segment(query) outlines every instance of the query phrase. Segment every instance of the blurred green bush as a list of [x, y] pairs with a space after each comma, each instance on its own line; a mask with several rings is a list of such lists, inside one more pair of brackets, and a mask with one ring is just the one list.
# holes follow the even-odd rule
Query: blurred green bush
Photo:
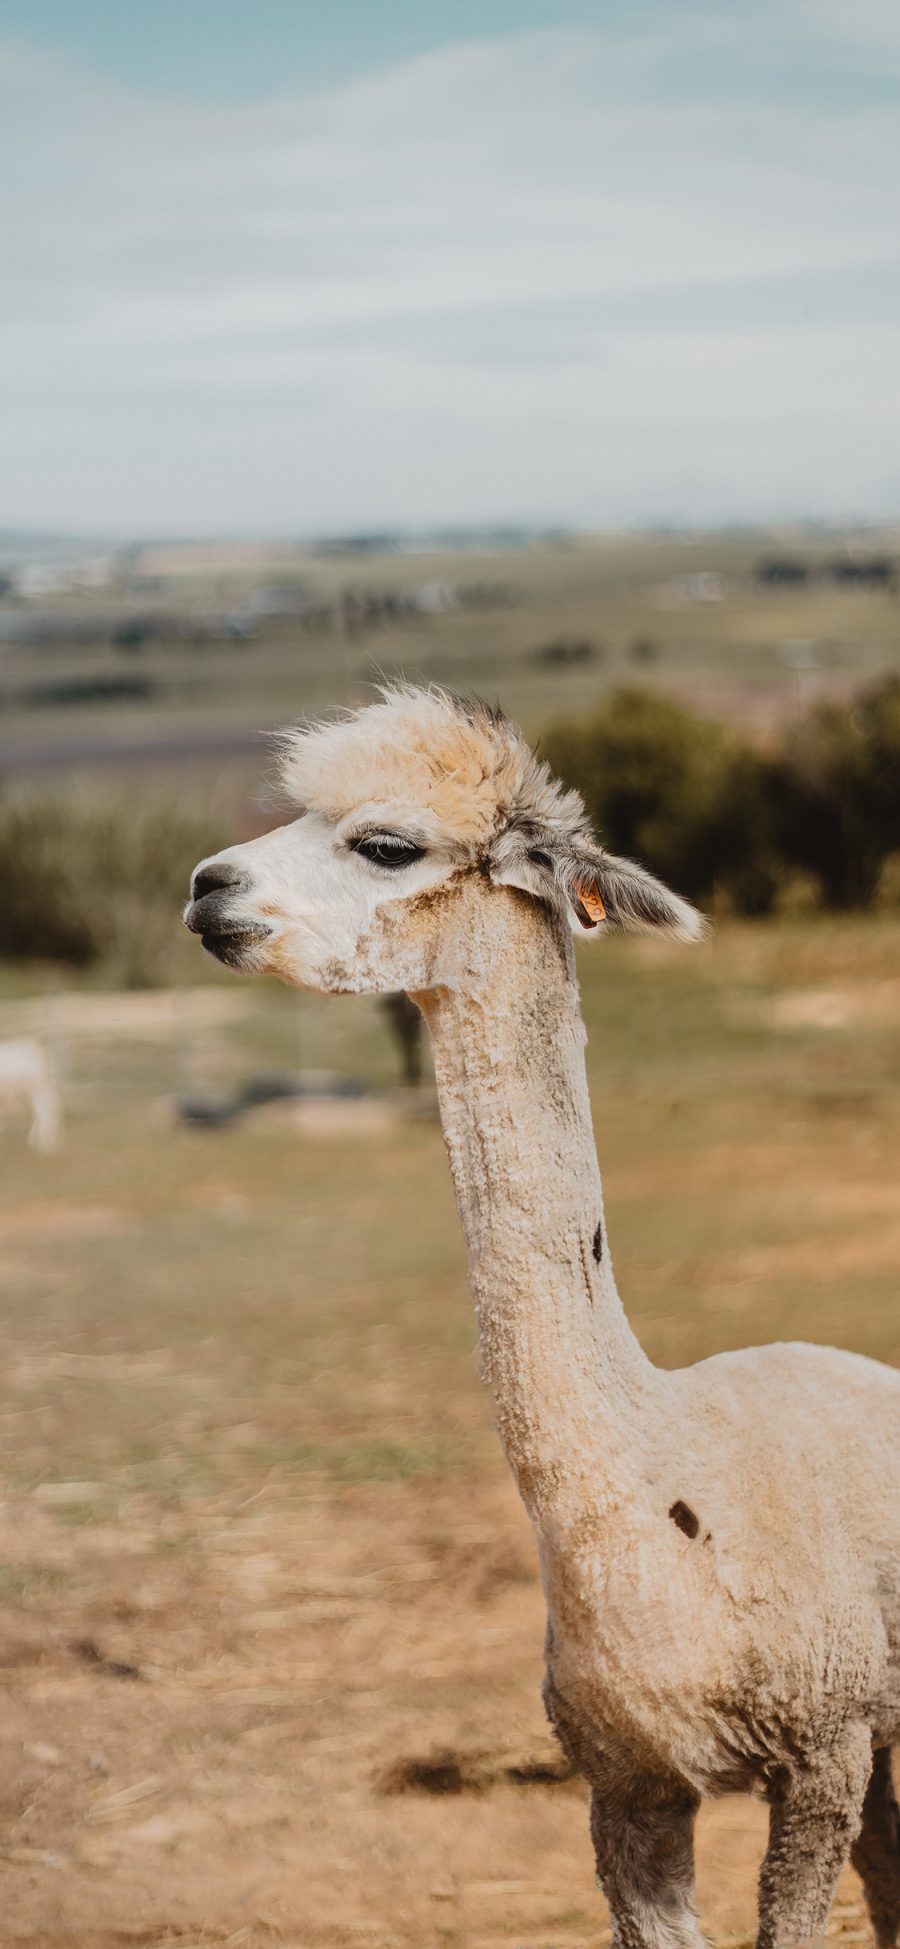
[[832, 703], [821, 703], [789, 727], [772, 770], [773, 814], [784, 858], [813, 875], [824, 906], [834, 909], [867, 907], [876, 895], [886, 859], [900, 847], [900, 680], [891, 677], [865, 692], [850, 711]]
[[136, 803], [125, 795], [107, 795], [76, 789], [60, 793], [16, 794], [0, 802], [0, 956], [9, 960], [38, 959], [85, 967], [100, 963], [124, 986], [154, 985], [169, 978], [173, 956], [179, 945], [178, 919], [193, 865], [221, 843], [221, 833], [199, 812], [160, 799]]
[[824, 908], [866, 907], [875, 900], [886, 859], [900, 848], [900, 680], [890, 677], [863, 693], [852, 710], [824, 701], [791, 721], [773, 749], [760, 750], [746, 739], [648, 689], [632, 686], [615, 692], [591, 719], [557, 723], [541, 743], [552, 769], [581, 792], [594, 826], [610, 849], [638, 859], [685, 894], [747, 914], [769, 913], [799, 874], [811, 879]]

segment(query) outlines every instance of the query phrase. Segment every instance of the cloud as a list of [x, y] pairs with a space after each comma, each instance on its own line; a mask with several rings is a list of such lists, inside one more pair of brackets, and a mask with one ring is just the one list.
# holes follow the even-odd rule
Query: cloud
[[844, 0], [798, 0], [801, 18], [812, 31], [832, 37], [846, 53], [854, 51], [860, 56], [894, 57], [895, 62], [900, 62], [900, 14], [894, 0], [853, 0], [853, 7], [845, 5]]
[[[897, 450], [896, 195], [898, 109], [885, 100], [809, 103], [739, 91], [747, 19], [681, 18], [677, 36], [550, 31], [450, 47], [336, 90], [253, 103], [191, 104], [144, 96], [23, 47], [0, 47], [0, 170], [18, 186], [4, 246], [5, 307], [0, 329], [0, 523], [179, 531], [297, 529], [499, 516], [600, 522], [677, 515], [698, 520], [781, 512], [900, 512]], [[684, 78], [686, 57], [725, 64], [726, 87]], [[830, 0], [797, 0], [827, 26]], [[875, 314], [853, 299], [874, 291]]]

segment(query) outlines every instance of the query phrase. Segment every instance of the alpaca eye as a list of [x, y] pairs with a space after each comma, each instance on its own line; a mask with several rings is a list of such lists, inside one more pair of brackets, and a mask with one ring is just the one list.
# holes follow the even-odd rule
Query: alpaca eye
[[424, 848], [398, 834], [384, 833], [367, 835], [351, 842], [354, 851], [372, 863], [391, 869], [405, 867], [422, 857]]

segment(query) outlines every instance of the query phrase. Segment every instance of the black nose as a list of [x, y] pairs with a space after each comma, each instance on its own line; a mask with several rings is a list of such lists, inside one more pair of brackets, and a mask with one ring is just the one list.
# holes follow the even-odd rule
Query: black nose
[[208, 894], [230, 888], [235, 888], [244, 883], [245, 875], [234, 863], [224, 861], [218, 862], [214, 861], [195, 872], [192, 881], [192, 897], [196, 902]]

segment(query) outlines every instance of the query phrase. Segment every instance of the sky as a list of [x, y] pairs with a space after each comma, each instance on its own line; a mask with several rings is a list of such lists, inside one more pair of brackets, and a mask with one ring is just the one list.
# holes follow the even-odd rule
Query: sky
[[471, 0], [226, 0], [0, 0], [0, 528], [113, 535], [306, 535], [489, 522], [591, 528], [900, 518], [900, 11], [895, 0], [575, 0]]

